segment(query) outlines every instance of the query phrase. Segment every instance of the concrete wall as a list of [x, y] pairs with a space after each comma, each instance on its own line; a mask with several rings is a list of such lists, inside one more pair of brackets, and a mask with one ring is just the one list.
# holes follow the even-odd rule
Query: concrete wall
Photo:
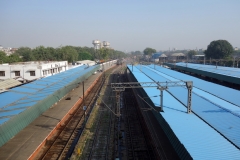
[[[5, 76], [0, 76], [0, 79], [17, 78], [21, 81], [25, 80], [29, 81], [45, 77], [53, 75], [64, 71], [68, 70], [68, 65], [67, 61], [62, 61], [60, 62], [45, 62], [47, 63], [41, 62], [28, 62], [10, 65], [0, 65], [0, 71], [4, 71], [5, 72]], [[16, 72], [20, 72], [20, 74], [16, 76]]]

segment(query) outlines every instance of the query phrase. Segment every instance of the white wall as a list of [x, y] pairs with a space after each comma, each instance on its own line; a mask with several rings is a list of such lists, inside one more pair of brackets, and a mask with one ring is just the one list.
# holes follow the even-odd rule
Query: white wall
[[[55, 62], [39, 63], [35, 62], [29, 63], [20, 64], [12, 65], [0, 65], [0, 71], [5, 71], [5, 76], [0, 76], [0, 79], [17, 78], [19, 79], [17, 80], [24, 80], [24, 79], [29, 81], [45, 77], [53, 75], [64, 71], [68, 70], [68, 65], [67, 61], [62, 61], [60, 62]], [[15, 73], [15, 71], [20, 71], [20, 76], [16, 76]], [[35, 71], [35, 75], [30, 75], [31, 71]]]

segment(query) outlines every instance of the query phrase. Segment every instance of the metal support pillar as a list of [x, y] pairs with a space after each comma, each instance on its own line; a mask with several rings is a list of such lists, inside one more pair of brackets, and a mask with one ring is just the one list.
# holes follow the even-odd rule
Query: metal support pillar
[[102, 64], [103, 76], [103, 81], [105, 81], [105, 67], [103, 63]]
[[187, 112], [188, 114], [191, 113], [191, 108], [192, 94], [192, 90], [193, 84], [190, 80], [189, 82], [186, 82], [186, 85], [188, 90], [188, 94], [187, 107]]
[[163, 112], [163, 89], [160, 89], [160, 98], [161, 96], [160, 101], [161, 101], [160, 104], [161, 104], [160, 107], [160, 112]]
[[233, 69], [235, 65], [235, 58], [237, 57], [234, 57], [233, 60]]
[[[158, 110], [159, 112], [163, 112], [163, 91], [168, 89], [169, 88], [165, 87], [160, 86], [161, 87], [156, 88], [160, 90], [160, 107], [155, 110]], [[159, 85], [159, 83], [157, 84]]]
[[121, 133], [120, 128], [121, 128], [120, 123], [120, 114], [121, 116], [120, 111], [120, 94], [121, 92], [120, 91], [116, 91], [116, 95], [117, 109], [118, 124], [117, 127], [118, 125], [117, 134], [117, 156], [120, 160], [121, 158], [121, 153], [120, 138], [119, 139], [120, 136], [120, 131]]
[[118, 116], [120, 117], [121, 114], [120, 113], [120, 91], [116, 91], [116, 95], [117, 109], [117, 113], [116, 111], [117, 115]]

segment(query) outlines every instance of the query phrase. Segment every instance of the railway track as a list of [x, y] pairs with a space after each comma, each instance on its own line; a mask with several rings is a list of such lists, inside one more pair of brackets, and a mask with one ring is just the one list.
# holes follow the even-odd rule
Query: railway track
[[38, 159], [52, 160], [59, 159], [66, 159], [71, 155], [71, 151], [73, 151], [74, 147], [73, 143], [81, 133], [83, 129], [84, 125], [84, 116], [83, 105], [88, 106], [86, 110], [86, 118], [87, 118], [93, 107], [95, 103], [96, 99], [96, 94], [98, 94], [103, 84], [103, 82], [101, 78], [100, 78], [92, 89], [92, 91], [84, 98], [85, 102], [84, 101], [85, 104], [81, 103], [80, 105], [71, 117], [66, 121], [64, 125], [63, 125], [57, 130], [55, 135], [49, 139], [45, 145], [41, 150], [42, 150], [38, 156], [35, 158]]
[[144, 121], [141, 115], [141, 113], [139, 113], [139, 109], [136, 108], [137, 104], [137, 103], [133, 94], [130, 89], [127, 89], [124, 93], [124, 104], [123, 108], [125, 116], [125, 138], [127, 145], [127, 158], [128, 160], [135, 159], [147, 159], [151, 160], [152, 159], [156, 159], [156, 157], [153, 149], [153, 145], [150, 144], [151, 139], [150, 141], [149, 137], [147, 133], [147, 128], [143, 125]]
[[[144, 126], [144, 130], [148, 130], [149, 131], [145, 133], [148, 134], [149, 141], [151, 141], [152, 149], [154, 150], [155, 156], [153, 159], [170, 160], [178, 160], [179, 158], [175, 150], [169, 141], [168, 138], [163, 130], [160, 125], [158, 121], [155, 116], [155, 114], [160, 114], [155, 111], [153, 111], [149, 105], [145, 105], [147, 104], [140, 98], [139, 99], [139, 94], [137, 90], [135, 89], [131, 89], [132, 95], [136, 95], [134, 96], [135, 98], [137, 103], [139, 114], [143, 116], [140, 118], [144, 120], [141, 121], [143, 121], [142, 125]], [[134, 81], [130, 75], [127, 76], [130, 81]]]
[[77, 148], [71, 158], [72, 159], [99, 159], [114, 159], [115, 154], [116, 134], [115, 136], [116, 130], [116, 124], [115, 122], [116, 116], [114, 116], [115, 110], [114, 96], [110, 84], [118, 80], [118, 74], [116, 74], [121, 67], [117, 67], [116, 69], [110, 70], [106, 72], [106, 79], [105, 84], [100, 93], [99, 98], [97, 101], [97, 104], [92, 112], [81, 137], [80, 138], [77, 147], [80, 152], [77, 154]]
[[[106, 83], [108, 84], [102, 91], [100, 96], [105, 96], [102, 98], [103, 100], [99, 105], [99, 113], [98, 117], [96, 121], [97, 122], [95, 127], [94, 134], [89, 145], [88, 146], [87, 150], [85, 157], [88, 157], [85, 159], [97, 159], [95, 160], [104, 159], [112, 159], [113, 155], [114, 147], [114, 132], [115, 134], [114, 127], [114, 120], [115, 118], [113, 114], [105, 105], [107, 105], [110, 109], [114, 110], [114, 106], [112, 102], [112, 98], [111, 97], [113, 96], [112, 91], [109, 84], [113, 82], [117, 80], [116, 74], [112, 73], [114, 74], [111, 74]], [[113, 71], [111, 72], [115, 72], [117, 71]]]
[[[120, 109], [121, 117], [114, 116], [114, 115], [104, 104], [100, 103], [98, 112], [98, 116], [95, 121], [96, 122], [94, 132], [93, 130], [93, 135], [89, 140], [83, 152], [83, 156], [78, 159], [97, 159], [95, 160], [102, 159], [107, 160], [119, 158], [128, 160], [135, 159], [159, 159], [156, 155], [153, 143], [147, 127], [145, 123], [138, 105], [133, 92], [131, 89], [128, 89], [124, 92], [119, 94], [120, 98]], [[105, 102], [116, 114], [118, 110], [116, 104], [116, 93], [111, 91], [113, 90], [110, 87], [110, 83], [116, 83], [123, 82], [125, 79], [124, 74], [118, 70], [115, 70], [112, 74], [107, 86], [104, 92], [104, 97], [109, 97], [106, 99], [103, 98]], [[114, 103], [109, 102], [108, 100], [112, 100]]]
[[[104, 76], [107, 80], [100, 79], [93, 88], [89, 95], [85, 97], [85, 106], [88, 106], [86, 112], [86, 122], [84, 119], [83, 102], [78, 108], [74, 115], [66, 121], [65, 125], [61, 126], [55, 136], [48, 140], [41, 153], [36, 159], [76, 159], [80, 160], [91, 159], [100, 159], [109, 160], [118, 158], [121, 159], [168, 159], [163, 151], [159, 152], [160, 147], [162, 151], [161, 140], [156, 134], [160, 134], [153, 129], [159, 127], [157, 123], [152, 123], [154, 120], [154, 116], [150, 116], [142, 111], [141, 110], [141, 106], [137, 100], [132, 89], [128, 89], [124, 92], [119, 94], [120, 98], [120, 106], [117, 110], [116, 99], [116, 93], [112, 91], [110, 84], [120, 82], [126, 81], [121, 66], [106, 71]], [[121, 117], [114, 116], [120, 109]], [[162, 154], [165, 156], [158, 156]]]

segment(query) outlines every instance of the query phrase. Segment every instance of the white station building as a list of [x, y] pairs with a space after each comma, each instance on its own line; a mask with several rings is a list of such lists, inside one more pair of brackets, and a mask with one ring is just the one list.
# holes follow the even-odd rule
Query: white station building
[[25, 62], [10, 64], [4, 64], [0, 65], [0, 80], [2, 80], [9, 79], [9, 78], [18, 80], [23, 82], [32, 81], [37, 79], [42, 78], [49, 76], [68, 70], [68, 62], [66, 61], [47, 62], [45, 61], [34, 61], [30, 62]]

